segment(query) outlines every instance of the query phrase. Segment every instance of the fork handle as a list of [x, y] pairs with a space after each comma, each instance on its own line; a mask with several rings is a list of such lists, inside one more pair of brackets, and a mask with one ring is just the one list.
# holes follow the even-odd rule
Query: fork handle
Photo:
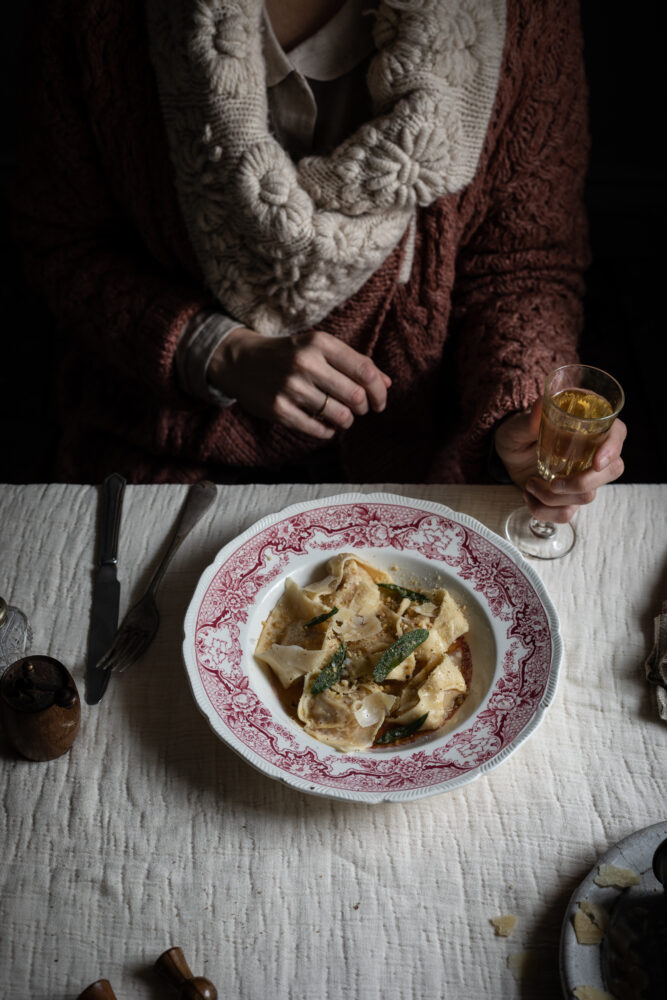
[[168, 547], [148, 587], [148, 591], [154, 594], [173, 556], [180, 545], [210, 507], [216, 497], [217, 489], [215, 484], [206, 480], [191, 485], [177, 521]]

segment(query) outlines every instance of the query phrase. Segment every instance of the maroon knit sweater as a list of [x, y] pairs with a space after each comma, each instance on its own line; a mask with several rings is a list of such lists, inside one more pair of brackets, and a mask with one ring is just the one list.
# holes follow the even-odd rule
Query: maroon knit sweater
[[[198, 309], [216, 307], [204, 285], [181, 218], [148, 50], [143, 5], [135, 0], [52, 0], [44, 27], [16, 198], [16, 228], [29, 276], [43, 294], [66, 336], [61, 376], [61, 439], [58, 476], [65, 481], [95, 482], [114, 469], [135, 482], [185, 481], [205, 475], [221, 481], [253, 477], [313, 457], [321, 443], [245, 414], [238, 405], [224, 410], [187, 397], [177, 382], [174, 355], [183, 325]], [[418, 212], [415, 254], [408, 283], [397, 283], [403, 249], [400, 245], [363, 288], [318, 325], [371, 357], [393, 380], [386, 411], [361, 417], [336, 441], [343, 474], [349, 481], [482, 481], [490, 429], [505, 413], [525, 407], [539, 395], [545, 373], [574, 359], [581, 319], [582, 273], [588, 261], [582, 195], [588, 143], [579, 14], [576, 0], [509, 0], [505, 56], [495, 106], [476, 177], [460, 195], [449, 196]]]

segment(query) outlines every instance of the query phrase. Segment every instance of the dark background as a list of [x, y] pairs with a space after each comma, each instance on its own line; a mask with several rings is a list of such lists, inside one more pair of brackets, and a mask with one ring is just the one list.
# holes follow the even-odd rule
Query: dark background
[[[666, 423], [667, 370], [661, 304], [664, 280], [666, 213], [665, 173], [659, 150], [663, 145], [665, 90], [663, 32], [650, 22], [651, 7], [638, 7], [635, 21], [631, 10], [595, 0], [581, 0], [586, 64], [589, 84], [592, 146], [587, 192], [593, 262], [587, 277], [586, 321], [580, 349], [581, 359], [616, 374], [627, 394], [623, 418], [630, 428], [625, 449], [625, 482], [667, 482], [667, 446]], [[25, 286], [8, 231], [8, 192], [13, 173], [16, 138], [20, 123], [18, 88], [23, 61], [21, 38], [29, 44], [37, 2], [6, 5], [3, 15], [6, 30], [1, 48], [0, 71], [2, 126], [0, 133], [0, 299], [3, 330], [0, 353], [0, 482], [46, 482], [54, 480], [52, 460], [57, 433], [52, 374], [58, 351], [57, 337], [47, 310]]]

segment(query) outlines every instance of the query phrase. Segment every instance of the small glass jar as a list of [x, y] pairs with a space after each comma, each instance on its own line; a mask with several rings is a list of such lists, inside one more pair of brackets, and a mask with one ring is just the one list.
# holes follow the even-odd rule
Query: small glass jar
[[10, 664], [23, 657], [27, 652], [32, 641], [32, 632], [25, 614], [18, 608], [7, 604], [4, 598], [0, 597], [0, 677]]

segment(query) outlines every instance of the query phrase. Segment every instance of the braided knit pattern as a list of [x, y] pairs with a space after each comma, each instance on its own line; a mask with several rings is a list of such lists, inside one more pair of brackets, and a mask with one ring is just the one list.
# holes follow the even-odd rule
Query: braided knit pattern
[[148, 11], [151, 48], [179, 197], [191, 240], [208, 286], [225, 310], [265, 335], [282, 335], [311, 326], [353, 295], [386, 259], [404, 233], [414, 209], [462, 189], [475, 174], [496, 93], [505, 35], [505, 0], [383, 0], [377, 9], [374, 37], [378, 52], [371, 64], [368, 81], [376, 117], [356, 131], [327, 157], [309, 157], [295, 165], [270, 132], [260, 29], [263, 0], [149, 0]]

